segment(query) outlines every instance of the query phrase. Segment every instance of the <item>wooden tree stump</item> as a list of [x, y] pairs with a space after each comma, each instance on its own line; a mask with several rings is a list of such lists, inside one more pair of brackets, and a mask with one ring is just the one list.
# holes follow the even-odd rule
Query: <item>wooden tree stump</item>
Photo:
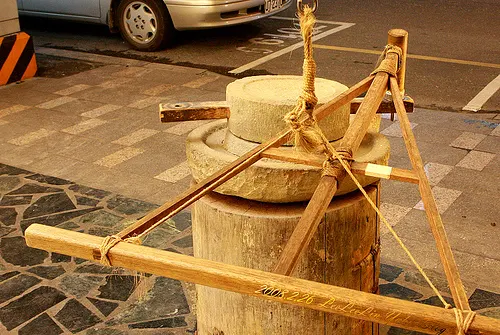
[[[195, 203], [193, 213], [194, 252], [196, 257], [272, 272], [283, 249], [305, 208], [306, 203], [278, 204], [264, 203], [212, 193]], [[334, 199], [311, 242], [305, 251], [293, 276], [306, 279], [368, 292], [378, 292], [379, 259], [378, 255], [379, 227], [377, 215], [358, 191]], [[197, 314], [199, 335], [284, 334], [378, 334], [378, 325], [373, 323], [267, 301], [243, 295], [197, 285]], [[368, 186], [367, 191], [374, 201], [378, 198], [378, 187]], [[306, 295], [295, 296], [294, 292], [284, 292], [288, 299], [307, 299]], [[271, 294], [274, 288], [261, 287]]]

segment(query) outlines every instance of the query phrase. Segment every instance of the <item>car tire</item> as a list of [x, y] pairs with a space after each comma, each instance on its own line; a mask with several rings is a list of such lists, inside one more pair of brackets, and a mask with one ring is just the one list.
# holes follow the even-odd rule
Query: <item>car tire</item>
[[163, 48], [167, 46], [172, 42], [175, 31], [173, 24], [166, 5], [160, 0], [124, 0], [120, 2], [117, 11], [117, 19], [120, 32], [123, 38], [135, 49], [142, 51], [155, 51]]

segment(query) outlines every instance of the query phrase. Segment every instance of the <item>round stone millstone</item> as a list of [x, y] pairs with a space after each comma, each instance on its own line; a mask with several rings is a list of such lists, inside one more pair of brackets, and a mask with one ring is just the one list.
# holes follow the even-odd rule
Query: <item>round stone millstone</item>
[[[237, 80], [227, 86], [226, 97], [230, 107], [230, 115], [228, 127], [229, 131], [236, 136], [245, 140], [260, 143], [264, 142], [288, 126], [282, 118], [294, 108], [302, 91], [303, 80], [301, 76], [281, 75], [269, 75], [248, 77]], [[350, 104], [346, 104], [335, 111], [318, 123], [329, 141], [337, 140], [343, 136], [349, 125]], [[318, 99], [318, 106], [331, 100], [349, 88], [338, 82], [320, 78], [316, 78], [315, 83], [316, 94]]]
[[[321, 177], [321, 169], [305, 165], [285, 162], [269, 159], [261, 159], [219, 187], [215, 191], [222, 194], [237, 196], [242, 198], [264, 202], [279, 203], [306, 201], [310, 199], [316, 188]], [[258, 145], [238, 138], [228, 131], [226, 120], [219, 120], [204, 125], [194, 130], [188, 135], [186, 151], [188, 162], [194, 179], [199, 182], [233, 162], [240, 156]], [[354, 156], [355, 161], [385, 165], [388, 161], [390, 152], [390, 144], [386, 137], [375, 132], [368, 132]], [[340, 184], [336, 196], [351, 192], [358, 189], [348, 175]], [[378, 178], [358, 175], [358, 179], [364, 187], [375, 182]], [[286, 150], [294, 150], [294, 148], [286, 148]]]

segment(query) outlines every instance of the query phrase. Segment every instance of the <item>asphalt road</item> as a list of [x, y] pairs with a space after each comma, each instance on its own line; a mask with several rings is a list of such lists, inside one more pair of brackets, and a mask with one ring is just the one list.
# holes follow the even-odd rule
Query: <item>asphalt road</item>
[[[386, 43], [387, 31], [392, 28], [402, 28], [409, 31], [409, 54], [407, 77], [407, 94], [413, 97], [418, 107], [441, 110], [460, 111], [489, 84], [494, 86], [500, 74], [500, 0], [443, 0], [425, 1], [403, 0], [361, 1], [330, 1], [324, 0], [319, 3], [315, 51], [319, 76], [352, 85], [370, 73], [378, 57], [374, 52], [381, 51]], [[275, 17], [231, 28], [180, 32], [174, 45], [167, 50], [153, 53], [143, 53], [133, 50], [116, 34], [109, 33], [107, 27], [52, 20], [22, 19], [22, 28], [33, 36], [37, 46], [67, 49], [202, 68], [237, 78], [257, 74], [301, 74], [302, 50], [297, 44], [300, 40], [296, 27], [295, 8], [291, 8]], [[483, 105], [482, 111], [499, 113], [500, 108], [500, 91], [496, 91]]]

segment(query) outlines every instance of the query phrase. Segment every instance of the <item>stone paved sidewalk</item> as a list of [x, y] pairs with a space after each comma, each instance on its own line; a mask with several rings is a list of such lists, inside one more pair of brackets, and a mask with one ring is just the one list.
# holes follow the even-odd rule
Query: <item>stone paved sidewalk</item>
[[[66, 76], [44, 77], [0, 88], [0, 231], [0, 333], [43, 334], [71, 333], [94, 334], [186, 334], [195, 330], [192, 285], [153, 276], [147, 277], [141, 286], [149, 293], [139, 301], [133, 283], [136, 275], [127, 271], [113, 272], [92, 263], [26, 248], [21, 233], [30, 223], [37, 222], [103, 236], [120, 229], [188, 187], [190, 177], [185, 161], [185, 139], [190, 130], [207, 121], [161, 124], [158, 120], [157, 103], [162, 102], [225, 100], [225, 86], [234, 79], [201, 70], [64, 51], [48, 50], [55, 64], [75, 58], [83, 62], [78, 73]], [[461, 114], [418, 109], [410, 117], [420, 150], [473, 308], [486, 315], [500, 318], [500, 238], [498, 217], [500, 212], [500, 114]], [[445, 295], [449, 295], [433, 239], [427, 224], [416, 186], [392, 181], [382, 183], [382, 211]], [[435, 298], [384, 228], [382, 234], [382, 253], [381, 294], [435, 304]], [[159, 248], [191, 254], [189, 213], [183, 213], [149, 237], [146, 243]], [[410, 168], [398, 124], [383, 118], [381, 129], [391, 142], [391, 166]], [[391, 334], [402, 333], [394, 329], [384, 329]], [[24, 310], [25, 304], [38, 307]]]
[[[37, 334], [57, 334], [66, 333], [95, 335], [142, 334], [184, 334], [195, 333], [195, 315], [191, 312], [194, 293], [192, 285], [163, 277], [147, 276], [137, 285], [138, 275], [127, 270], [106, 267], [81, 259], [30, 248], [25, 245], [23, 231], [32, 223], [39, 223], [100, 236], [105, 236], [116, 233], [157, 206], [152, 204], [56, 178], [1, 164], [0, 166], [0, 333]], [[382, 264], [380, 292], [383, 295], [440, 306], [440, 302], [416, 271], [393, 264]], [[182, 212], [156, 230], [145, 239], [143, 244], [160, 249], [192, 255], [192, 242], [190, 216], [189, 212]], [[470, 298], [471, 307], [484, 315], [500, 318], [500, 295], [480, 288], [475, 288]], [[448, 301], [452, 303], [446, 282], [440, 274], [429, 272], [433, 281]], [[386, 327], [387, 334], [403, 334], [399, 329]]]

